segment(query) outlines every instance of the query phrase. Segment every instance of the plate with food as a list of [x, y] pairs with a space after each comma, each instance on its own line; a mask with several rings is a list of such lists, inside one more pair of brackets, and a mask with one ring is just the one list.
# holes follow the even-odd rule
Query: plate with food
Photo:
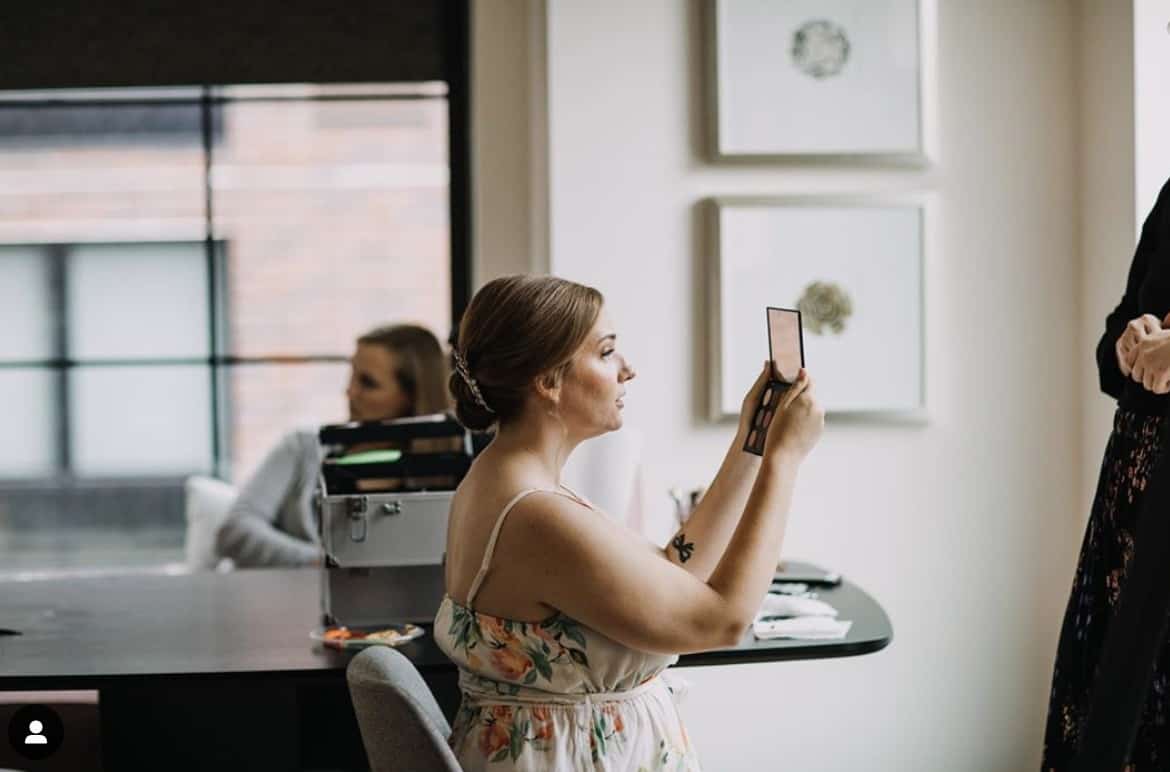
[[420, 637], [424, 634], [423, 628], [416, 625], [408, 624], [393, 625], [365, 628], [341, 626], [335, 626], [316, 629], [310, 632], [310, 639], [335, 648], [362, 648], [374, 645], [397, 646]]

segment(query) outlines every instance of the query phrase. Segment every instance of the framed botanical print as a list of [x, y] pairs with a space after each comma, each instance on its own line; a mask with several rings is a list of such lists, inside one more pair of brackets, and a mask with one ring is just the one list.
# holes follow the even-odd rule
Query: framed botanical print
[[924, 98], [928, 84], [924, 62], [930, 49], [925, 31], [933, 17], [927, 0], [708, 0], [708, 114], [712, 156], [718, 160], [778, 160], [823, 162], [829, 160], [919, 165], [927, 163]]
[[821, 403], [829, 415], [920, 420], [925, 418], [924, 310], [925, 200], [897, 197], [792, 197], [768, 198], [718, 198], [707, 203], [712, 237], [708, 279], [710, 362], [710, 416], [714, 421], [737, 414], [768, 350], [763, 309], [772, 305], [801, 311], [805, 360]]

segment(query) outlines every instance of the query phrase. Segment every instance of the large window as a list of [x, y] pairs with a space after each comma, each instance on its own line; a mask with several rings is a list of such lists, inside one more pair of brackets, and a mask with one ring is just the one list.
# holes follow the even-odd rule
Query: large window
[[0, 96], [0, 330], [0, 421], [8, 436], [0, 445], [0, 570], [178, 559], [183, 533], [181, 481], [188, 474], [215, 474], [238, 483], [283, 433], [295, 426], [344, 419], [347, 361], [354, 337], [374, 325], [396, 321], [418, 321], [445, 339], [458, 289], [453, 277], [447, 86], [437, 83], [5, 93]]
[[5, 478], [28, 479], [137, 477], [209, 472], [213, 469], [209, 321], [207, 268], [201, 243], [135, 243], [131, 244], [0, 246], [0, 301], [12, 323], [0, 343], [0, 400], [22, 442], [0, 445], [0, 472]]

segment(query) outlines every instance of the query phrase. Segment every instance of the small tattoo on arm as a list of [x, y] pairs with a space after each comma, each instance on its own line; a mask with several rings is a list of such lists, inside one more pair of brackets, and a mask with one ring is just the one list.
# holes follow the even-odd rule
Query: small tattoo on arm
[[680, 532], [671, 542], [671, 546], [677, 550], [680, 562], [685, 563], [692, 555], [694, 548], [694, 542], [685, 542], [685, 534]]

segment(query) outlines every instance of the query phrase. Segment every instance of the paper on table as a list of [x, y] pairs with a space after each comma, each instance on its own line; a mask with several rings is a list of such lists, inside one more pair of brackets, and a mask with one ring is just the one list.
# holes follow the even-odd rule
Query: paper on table
[[838, 620], [823, 615], [771, 620], [757, 620], [753, 625], [753, 633], [758, 640], [782, 638], [816, 640], [824, 640], [841, 639], [845, 637], [852, 625], [852, 621]]
[[765, 615], [795, 617], [814, 616], [836, 617], [839, 613], [835, 608], [826, 602], [810, 598], [776, 593], [768, 593], [762, 603], [760, 613]]

